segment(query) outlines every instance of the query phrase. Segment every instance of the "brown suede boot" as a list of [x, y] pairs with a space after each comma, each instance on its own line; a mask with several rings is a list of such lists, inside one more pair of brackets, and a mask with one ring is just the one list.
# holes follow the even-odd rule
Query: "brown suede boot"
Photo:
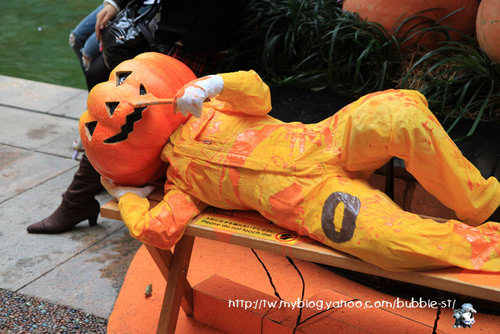
[[100, 180], [100, 176], [94, 169], [85, 155], [83, 155], [79, 167], [74, 176], [71, 184], [63, 195], [63, 200], [57, 209], [48, 217], [34, 224], [28, 226], [27, 231], [30, 233], [39, 233], [52, 234], [65, 232], [70, 230], [77, 224], [85, 220], [89, 221], [90, 226], [96, 225], [98, 216], [100, 209], [99, 203], [95, 200], [94, 196], [103, 190]]

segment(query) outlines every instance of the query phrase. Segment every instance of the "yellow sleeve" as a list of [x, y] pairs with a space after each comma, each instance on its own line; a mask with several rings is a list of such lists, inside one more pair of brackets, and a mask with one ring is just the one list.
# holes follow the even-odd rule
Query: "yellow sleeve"
[[241, 112], [249, 115], [262, 116], [267, 114], [271, 109], [271, 100], [269, 88], [255, 71], [252, 70], [248, 71], [242, 71], [220, 74], [224, 82], [224, 88], [221, 94], [216, 99], [230, 103], [236, 109]]
[[120, 198], [119, 203], [119, 208], [122, 219], [129, 230], [131, 236], [146, 244], [163, 249], [170, 249], [182, 236], [187, 224], [206, 207], [206, 204], [191, 196], [174, 188], [166, 193], [160, 203], [150, 210], [148, 200], [133, 193], [127, 193]]

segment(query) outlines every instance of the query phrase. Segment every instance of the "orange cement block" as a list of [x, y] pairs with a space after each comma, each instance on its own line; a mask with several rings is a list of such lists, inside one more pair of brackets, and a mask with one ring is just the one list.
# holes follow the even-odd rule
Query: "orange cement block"
[[286, 308], [275, 308], [268, 313], [264, 319], [263, 324], [263, 328], [262, 333], [292, 334], [295, 326], [298, 313], [298, 309]]
[[219, 276], [214, 275], [194, 287], [194, 316], [195, 320], [225, 332], [230, 333], [252, 334], [261, 333], [263, 317], [270, 310], [265, 303], [260, 303], [255, 304], [254, 301], [266, 300], [271, 302], [277, 300], [277, 298]]
[[[215, 275], [194, 287], [194, 317], [196, 321], [228, 333], [292, 334], [296, 325], [297, 319], [299, 313], [298, 300], [289, 301], [290, 304], [281, 304], [277, 298], [219, 276]], [[296, 333], [307, 334], [331, 332], [333, 330], [337, 333], [364, 333], [369, 332], [400, 333], [419, 333], [432, 331], [432, 327], [415, 321], [389, 311], [377, 308], [370, 308], [348, 307], [346, 303], [357, 300], [332, 290], [323, 290], [313, 296], [305, 299], [302, 309], [301, 321], [319, 313], [319, 302], [325, 309], [328, 302], [336, 302], [337, 307], [314, 317], [297, 327]], [[264, 303], [254, 303], [262, 300], [268, 301]], [[269, 303], [276, 303], [273, 309]]]
[[[389, 334], [394, 333], [423, 333], [432, 332], [432, 326], [426, 325], [407, 318], [387, 310], [376, 308], [356, 307], [356, 304], [351, 303], [340, 305], [341, 307], [332, 312], [327, 312], [328, 322], [335, 320], [348, 324], [362, 332], [368, 332]], [[319, 300], [327, 301], [338, 299], [338, 293], [330, 290], [324, 290], [309, 299], [310, 301]], [[307, 328], [306, 323], [303, 330], [307, 330], [307, 333], [314, 333]], [[359, 304], [364, 302], [367, 300], [355, 300]], [[347, 302], [349, 300], [343, 299]], [[371, 302], [375, 302], [373, 299]]]
[[[228, 333], [243, 333], [284, 334], [292, 334], [295, 327], [299, 310], [296, 303], [294, 308], [289, 304], [281, 304], [277, 298], [221, 277], [215, 275], [194, 287], [194, 317], [196, 321]], [[330, 318], [327, 313], [314, 318], [296, 329], [296, 334], [302, 334], [323, 333], [328, 332], [333, 328], [340, 333], [365, 333], [350, 324], [337, 319]], [[229, 307], [229, 300], [233, 301], [240, 300], [249, 302], [265, 300], [271, 303], [276, 303], [274, 309], [268, 304], [256, 304], [238, 307]], [[329, 296], [320, 298], [329, 298], [333, 300], [349, 300], [353, 298], [330, 291]], [[317, 309], [302, 308], [302, 320], [317, 313]]]
[[[304, 298], [301, 317], [301, 322], [310, 317], [315, 316], [298, 326], [295, 333], [307, 334], [326, 333], [334, 332], [337, 333], [366, 333], [362, 331], [348, 323], [329, 317], [329, 314], [336, 311], [335, 309], [319, 314], [324, 308], [315, 301], [320, 300], [324, 302], [330, 301], [337, 302], [350, 300], [353, 298], [330, 290], [326, 290], [328, 294], [327, 296], [323, 291], [311, 298]], [[264, 321], [263, 333], [275, 334], [274, 333], [292, 334], [297, 322], [297, 318], [299, 314], [299, 309], [300, 301], [297, 299], [289, 303], [293, 303], [285, 307], [274, 309], [267, 315]]]

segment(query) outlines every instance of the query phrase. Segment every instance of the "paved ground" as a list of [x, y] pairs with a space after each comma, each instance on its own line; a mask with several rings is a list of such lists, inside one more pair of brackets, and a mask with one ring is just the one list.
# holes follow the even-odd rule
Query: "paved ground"
[[[89, 228], [87, 222], [81, 223], [73, 232], [57, 235], [34, 235], [26, 233], [26, 227], [50, 214], [57, 207], [78, 163], [71, 159], [71, 143], [78, 135], [78, 117], [85, 109], [87, 91], [8, 77], [0, 76], [0, 186], [0, 253], [0, 288], [13, 293], [35, 297], [51, 302], [68, 306], [107, 319], [111, 312], [129, 263], [140, 244], [130, 237], [125, 227], [118, 221], [99, 219], [99, 226]], [[110, 198], [104, 194], [98, 199], [102, 202]]]

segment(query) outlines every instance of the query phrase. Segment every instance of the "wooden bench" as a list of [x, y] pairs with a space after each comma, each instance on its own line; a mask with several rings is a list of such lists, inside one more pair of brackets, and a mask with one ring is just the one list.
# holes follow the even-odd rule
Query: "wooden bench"
[[[145, 245], [167, 282], [157, 333], [174, 333], [180, 306], [190, 316], [193, 310], [193, 291], [186, 278], [195, 236], [271, 252], [290, 257], [386, 278], [496, 302], [500, 302], [500, 275], [466, 271], [459, 268], [454, 268], [421, 272], [395, 272], [387, 271], [325, 246], [310, 239], [276, 226], [255, 212], [241, 211], [226, 211], [213, 208], [209, 208], [188, 224], [184, 235], [175, 247], [174, 252]], [[100, 214], [104, 217], [121, 220], [117, 202], [113, 200], [102, 206]], [[162, 199], [162, 192], [156, 191], [148, 197], [152, 207]]]

